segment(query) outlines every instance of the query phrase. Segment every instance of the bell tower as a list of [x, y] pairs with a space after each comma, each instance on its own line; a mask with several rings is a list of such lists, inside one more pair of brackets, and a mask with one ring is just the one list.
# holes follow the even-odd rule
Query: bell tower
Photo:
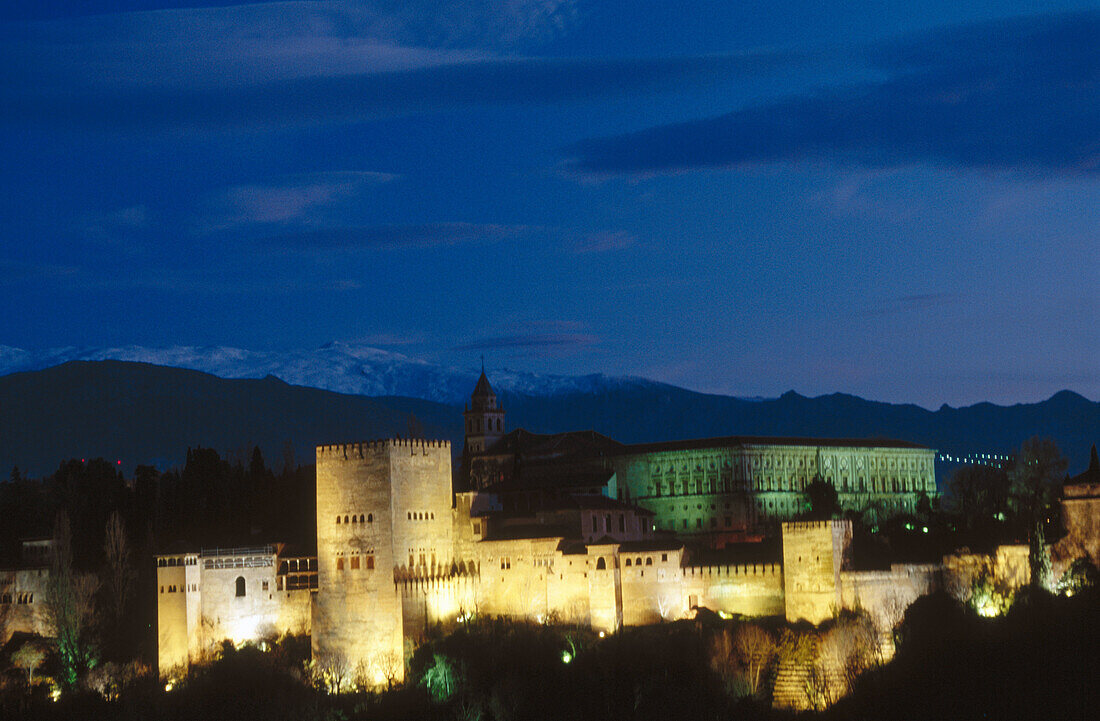
[[483, 365], [481, 374], [464, 413], [465, 423], [465, 437], [466, 453], [471, 454], [482, 453], [504, 435], [504, 409], [499, 406], [497, 398], [485, 374]]

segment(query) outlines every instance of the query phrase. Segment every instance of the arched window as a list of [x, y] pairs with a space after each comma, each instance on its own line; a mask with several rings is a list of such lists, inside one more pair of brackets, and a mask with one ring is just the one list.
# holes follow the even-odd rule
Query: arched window
[[604, 557], [599, 557], [597, 562], [596, 569], [599, 570], [606, 570], [606, 563]]
[[349, 522], [349, 519], [347, 515], [345, 515], [344, 518], [344, 522], [345, 524]]
[[652, 557], [646, 557], [646, 560], [645, 565], [647, 566], [651, 566], [652, 564]]
[[367, 521], [368, 523], [372, 523], [373, 521], [373, 514], [367, 514]]
[[244, 597], [246, 594], [246, 584], [245, 580], [243, 576], [237, 576], [235, 583], [235, 597]]
[[631, 559], [627, 558], [625, 561], [625, 566], [627, 567], [631, 567], [632, 564]]
[[341, 523], [341, 519], [340, 516], [337, 516], [336, 519], [336, 523], [339, 524]]
[[365, 522], [365, 516], [362, 514], [360, 514], [359, 519], [360, 522]]
[[353, 514], [351, 517], [351, 521], [352, 523], [356, 523], [359, 521], [358, 520], [357, 516]]

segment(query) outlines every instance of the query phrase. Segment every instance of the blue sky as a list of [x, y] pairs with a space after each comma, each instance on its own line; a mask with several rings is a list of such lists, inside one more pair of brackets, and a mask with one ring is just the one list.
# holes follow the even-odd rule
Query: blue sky
[[366, 343], [447, 364], [503, 366], [546, 372], [636, 374], [704, 391], [746, 395], [845, 393], [924, 405], [1036, 401], [1064, 387], [1100, 399], [1100, 10], [1081, 3], [684, 2], [567, 0], [231, 3], [73, 1], [0, 9], [0, 60], [8, 75], [0, 88], [0, 211], [5, 239], [0, 248], [0, 344], [28, 348], [74, 345], [231, 345], [259, 349], [309, 348], [332, 340]]

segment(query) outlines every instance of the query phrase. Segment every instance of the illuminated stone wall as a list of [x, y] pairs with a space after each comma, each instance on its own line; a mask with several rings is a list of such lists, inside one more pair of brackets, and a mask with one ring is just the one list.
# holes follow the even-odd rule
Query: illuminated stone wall
[[715, 611], [752, 616], [782, 615], [784, 611], [784, 595], [782, 566], [777, 563], [760, 563], [756, 564], [729, 564], [696, 566], [692, 565], [682, 569], [684, 592], [688, 606], [699, 605]]
[[686, 613], [688, 597], [685, 592], [684, 570], [681, 566], [683, 549], [653, 550], [628, 550], [619, 548], [619, 576], [621, 580], [622, 616], [623, 625], [630, 626], [646, 625], [680, 618]]
[[394, 579], [438, 577], [450, 572], [453, 560], [453, 519], [451, 513], [451, 450], [448, 442], [397, 439], [355, 444], [317, 447], [317, 515], [319, 591], [317, 595], [312, 640], [314, 658], [338, 657], [342, 663], [362, 670], [370, 683], [401, 679], [388, 669], [403, 668], [405, 627], [404, 610], [411, 602], [403, 598]]
[[44, 568], [31, 568], [33, 569], [0, 570], [0, 646], [7, 642], [14, 633], [30, 633], [47, 636], [50, 632], [45, 610], [46, 588], [49, 572]]
[[816, 522], [790, 522], [782, 524], [783, 561], [785, 608], [786, 619], [792, 622], [804, 619], [816, 624], [832, 616], [835, 610], [843, 607], [841, 576], [841, 570], [847, 565], [846, 558], [850, 550], [852, 531], [850, 521], [820, 521]]
[[1089, 558], [1094, 565], [1100, 567], [1100, 484], [1066, 484], [1061, 502], [1063, 525], [1067, 534], [1051, 548], [1052, 569], [1056, 582], [1073, 561], [1081, 557]]
[[157, 608], [158, 668], [162, 676], [181, 675], [190, 664], [206, 659], [226, 641], [239, 645], [288, 634], [309, 634], [311, 630], [311, 592], [308, 588], [291, 590], [281, 588], [276, 571], [278, 557], [273, 547], [233, 549], [157, 557], [158, 604]]
[[843, 607], [849, 609], [862, 609], [869, 613], [880, 632], [888, 633], [901, 621], [906, 609], [919, 597], [934, 592], [940, 585], [940, 566], [936, 564], [903, 564], [891, 566], [890, 570], [862, 571], [841, 571], [841, 594]]
[[805, 488], [817, 475], [836, 487], [841, 508], [861, 510], [870, 507], [884, 517], [914, 510], [921, 492], [935, 496], [935, 450], [922, 448], [759, 444], [679, 450], [663, 450], [625, 455], [612, 459], [617, 480], [627, 491], [630, 500], [654, 512], [657, 527], [685, 537], [753, 532], [769, 521], [790, 519], [806, 510]]
[[[157, 580], [158, 587], [157, 622], [158, 648], [158, 666], [162, 676], [183, 672], [189, 664], [198, 615], [194, 601], [189, 604], [187, 573], [189, 566], [183, 565], [184, 557], [173, 558], [173, 566], [160, 566], [158, 557]], [[187, 554], [188, 561], [198, 557], [193, 554]], [[188, 613], [190, 604], [192, 613]]]

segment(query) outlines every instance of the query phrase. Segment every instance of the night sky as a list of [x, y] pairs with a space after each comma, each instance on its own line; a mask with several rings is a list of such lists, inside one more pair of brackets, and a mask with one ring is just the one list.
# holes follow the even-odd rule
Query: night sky
[[703, 391], [742, 395], [847, 392], [874, 399], [925, 405], [1034, 401], [1066, 388], [1100, 399], [1100, 11], [1072, 1], [890, 2], [579, 0], [303, 2], [185, 7], [183, 2], [72, 0], [0, 9], [0, 222], [0, 344], [32, 349], [74, 345], [228, 345], [260, 350], [316, 347], [331, 340], [369, 344], [448, 365], [507, 367], [541, 372], [635, 374]]

